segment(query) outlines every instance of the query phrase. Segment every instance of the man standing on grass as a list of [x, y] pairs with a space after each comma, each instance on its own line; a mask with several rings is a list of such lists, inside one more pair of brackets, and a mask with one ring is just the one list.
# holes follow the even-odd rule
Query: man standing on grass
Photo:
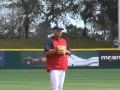
[[66, 40], [61, 37], [62, 35], [62, 31], [63, 29], [59, 27], [56, 26], [53, 28], [52, 29], [54, 36], [49, 38], [45, 46], [44, 51], [47, 59], [46, 66], [48, 73], [49, 71], [50, 76], [51, 86], [52, 90], [63, 90], [63, 86], [65, 77], [65, 72], [68, 68], [68, 55], [70, 55], [71, 54], [70, 49]]

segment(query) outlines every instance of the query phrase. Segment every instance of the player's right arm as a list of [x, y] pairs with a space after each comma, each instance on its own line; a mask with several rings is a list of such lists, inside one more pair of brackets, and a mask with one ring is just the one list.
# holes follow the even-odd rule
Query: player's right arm
[[50, 49], [44, 53], [46, 54], [44, 55], [49, 55], [57, 53], [57, 49]]
[[46, 56], [49, 55], [57, 53], [57, 49], [53, 49], [53, 42], [52, 44], [53, 37], [52, 37], [48, 39], [46, 45], [45, 43], [44, 52]]

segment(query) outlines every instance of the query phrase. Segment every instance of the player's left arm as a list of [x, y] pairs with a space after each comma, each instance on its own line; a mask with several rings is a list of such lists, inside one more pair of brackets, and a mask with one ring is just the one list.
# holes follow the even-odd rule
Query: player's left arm
[[69, 55], [71, 55], [71, 51], [67, 50], [66, 49], [66, 54]]
[[68, 44], [67, 46], [66, 53], [67, 55], [71, 55], [71, 50]]

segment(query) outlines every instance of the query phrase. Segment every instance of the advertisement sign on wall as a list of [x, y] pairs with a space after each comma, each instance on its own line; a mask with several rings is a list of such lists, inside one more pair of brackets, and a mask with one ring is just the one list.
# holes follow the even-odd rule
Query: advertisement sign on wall
[[99, 52], [100, 66], [103, 67], [101, 66], [106, 67], [119, 67], [120, 65], [120, 51], [118, 50], [112, 50], [110, 51], [101, 51]]
[[21, 66], [30, 67], [35, 67], [46, 66], [44, 64], [46, 63], [44, 63], [40, 60], [36, 59], [39, 58], [39, 59], [43, 57], [43, 52], [37, 51], [24, 51], [26, 52], [21, 52]]
[[68, 65], [71, 66], [99, 66], [99, 62], [98, 51], [75, 51], [77, 52], [73, 52], [71, 56], [69, 56], [69, 58], [68, 63], [69, 61]]
[[[93, 51], [88, 50], [84, 50], [86, 51], [72, 51], [72, 53], [69, 57], [68, 55], [68, 65], [73, 67], [80, 66], [80, 67], [82, 66], [89, 67], [87, 66], [93, 67], [97, 66], [98, 67], [104, 67], [102, 68], [107, 67], [120, 67], [120, 50], [98, 50], [100, 51], [96, 50], [97, 51], [93, 50]], [[43, 51], [7, 51], [3, 52], [5, 51], [0, 51], [0, 67], [16, 68], [23, 67], [23, 68], [26, 67], [45, 67], [45, 62], [42, 62], [45, 60], [45, 56], [43, 55]], [[40, 60], [37, 59], [39, 58]]]
[[0, 67], [4, 67], [5, 63], [4, 52], [0, 52]]
[[[76, 51], [72, 52], [72, 55], [68, 56], [68, 66], [99, 66], [99, 61], [98, 52], [96, 51], [77, 51], [75, 52]], [[40, 58], [42, 59], [43, 57], [43, 52], [42, 51], [40, 52], [34, 52], [36, 51], [32, 52], [28, 51], [30, 52], [21, 52], [21, 65], [24, 66], [31, 67], [29, 66], [36, 67], [45, 66], [45, 63], [41, 61], [43, 60], [37, 60], [35, 59]]]

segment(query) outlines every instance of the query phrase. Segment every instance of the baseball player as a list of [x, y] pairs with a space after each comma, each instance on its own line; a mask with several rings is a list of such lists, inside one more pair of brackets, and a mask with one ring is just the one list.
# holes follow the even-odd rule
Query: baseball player
[[62, 33], [62, 31], [63, 29], [59, 27], [56, 26], [53, 28], [52, 29], [54, 36], [49, 38], [45, 46], [44, 51], [47, 59], [46, 64], [47, 71], [49, 72], [50, 76], [51, 86], [51, 90], [63, 90], [63, 86], [65, 77], [65, 72], [68, 68], [68, 58], [67, 56], [71, 54], [71, 53], [70, 49], [66, 40], [61, 37]]

